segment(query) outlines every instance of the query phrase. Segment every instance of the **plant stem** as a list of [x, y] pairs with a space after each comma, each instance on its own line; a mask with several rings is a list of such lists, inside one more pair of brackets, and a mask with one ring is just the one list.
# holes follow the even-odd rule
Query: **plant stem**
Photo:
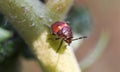
[[[63, 46], [62, 45], [62, 49], [66, 49], [61, 53], [60, 54], [61, 50], [59, 53], [56, 53], [55, 49], [56, 51], [57, 48], [59, 44], [59, 40], [57, 41], [49, 41], [48, 38], [53, 36], [48, 34], [47, 29], [48, 28], [44, 26], [47, 24], [50, 24], [58, 20], [64, 19], [63, 18], [63, 17], [67, 12], [71, 5], [73, 1], [71, 0], [49, 0], [46, 6], [37, 0], [0, 0], [0, 10], [6, 17], [11, 23], [12, 25], [18, 32], [29, 46], [34, 52], [39, 61], [40, 65], [41, 63], [44, 68], [44, 71], [47, 72], [80, 72], [79, 67], [75, 58], [72, 51], [69, 49], [67, 49]], [[59, 6], [63, 6], [61, 7], [56, 10], [57, 6], [58, 8]], [[54, 12], [57, 12], [55, 15]], [[54, 2], [57, 1], [59, 2]]]

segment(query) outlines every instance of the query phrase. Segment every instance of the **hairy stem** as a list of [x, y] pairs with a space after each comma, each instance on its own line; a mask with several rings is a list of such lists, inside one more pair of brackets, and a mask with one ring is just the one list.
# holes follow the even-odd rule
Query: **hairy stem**
[[[64, 46], [62, 46], [62, 49], [65, 49], [64, 51], [58, 53], [57, 54], [55, 50], [57, 50], [59, 44], [59, 40], [57, 41], [49, 41], [48, 38], [53, 36], [50, 36], [47, 31], [47, 27], [44, 25], [49, 24], [50, 24], [58, 20], [60, 20], [64, 18], [62, 17], [66, 14], [70, 7], [72, 3], [72, 0], [48, 0], [47, 4], [45, 5], [40, 2], [37, 0], [0, 0], [0, 10], [6, 17], [11, 23], [13, 26], [18, 32], [29, 46], [33, 50], [36, 55], [36, 56], [38, 59], [40, 64], [44, 67], [44, 71], [47, 72], [80, 72], [78, 65], [72, 51], [69, 49], [64, 48], [66, 47]], [[57, 1], [59, 2], [56, 2]]]

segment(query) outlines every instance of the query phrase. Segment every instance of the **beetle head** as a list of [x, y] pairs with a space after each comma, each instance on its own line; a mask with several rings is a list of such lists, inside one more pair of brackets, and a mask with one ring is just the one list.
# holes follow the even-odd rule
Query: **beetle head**
[[69, 46], [71, 44], [72, 40], [72, 38], [65, 38], [64, 40]]

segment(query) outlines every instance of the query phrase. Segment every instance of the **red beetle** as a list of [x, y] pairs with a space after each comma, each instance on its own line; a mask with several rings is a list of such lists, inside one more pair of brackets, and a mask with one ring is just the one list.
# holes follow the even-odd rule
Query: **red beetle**
[[51, 25], [52, 34], [57, 36], [56, 40], [61, 38], [63, 40], [61, 40], [59, 48], [57, 49], [57, 53], [61, 47], [61, 46], [64, 40], [69, 46], [70, 44], [73, 40], [76, 40], [84, 38], [88, 38], [85, 36], [81, 37], [74, 39], [73, 39], [73, 35], [70, 27], [66, 22], [59, 21], [55, 22], [55, 23]]

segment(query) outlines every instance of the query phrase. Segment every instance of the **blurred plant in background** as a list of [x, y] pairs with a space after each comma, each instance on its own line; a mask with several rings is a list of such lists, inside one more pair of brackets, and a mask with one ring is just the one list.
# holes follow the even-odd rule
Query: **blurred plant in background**
[[[11, 65], [15, 65], [11, 63], [14, 63], [15, 61], [16, 64], [17, 60], [16, 60], [19, 56], [20, 55], [21, 55], [27, 59], [32, 58], [30, 59], [34, 59], [35, 57], [31, 50], [30, 50], [23, 40], [18, 34], [15, 30], [10, 24], [5, 17], [1, 14], [0, 15], [0, 71], [3, 72], [9, 72], [7, 71], [13, 72], [17, 72], [18, 70], [17, 71], [14, 67], [14, 69], [10, 69], [11, 67]], [[14, 62], [12, 62], [13, 60]], [[17, 67], [16, 65], [15, 67]]]
[[69, 12], [67, 17], [66, 21], [68, 21], [71, 27], [74, 34], [83, 35], [84, 35], [88, 36], [90, 33], [92, 27], [91, 20], [88, 8], [84, 6], [85, 7], [77, 5], [74, 4], [74, 5]]
[[[11, 55], [14, 51], [14, 45], [13, 41], [10, 40], [11, 37], [12, 39], [12, 33], [14, 32], [10, 31], [11, 27], [10, 27], [4, 23], [6, 22], [4, 19], [4, 17], [1, 13], [0, 16], [0, 63], [4, 61], [7, 57], [11, 56]], [[8, 28], [9, 30], [7, 30]]]

